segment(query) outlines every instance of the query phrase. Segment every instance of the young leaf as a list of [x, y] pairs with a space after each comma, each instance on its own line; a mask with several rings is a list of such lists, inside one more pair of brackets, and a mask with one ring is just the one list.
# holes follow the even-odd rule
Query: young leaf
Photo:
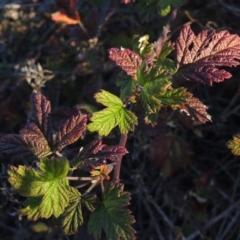
[[107, 159], [112, 161], [116, 160], [117, 157], [125, 155], [127, 152], [125, 148], [119, 145], [112, 146], [108, 146], [104, 144], [103, 145], [101, 140], [96, 140], [89, 144], [90, 145], [84, 147], [82, 151], [79, 154], [76, 161], [75, 162], [75, 167], [76, 167], [88, 170], [92, 168], [94, 168], [106, 162]]
[[132, 76], [136, 81], [136, 73], [139, 66], [141, 65], [142, 61], [141, 57], [136, 53], [132, 51], [129, 49], [123, 49], [111, 48], [109, 51], [109, 58], [115, 62], [116, 64], [117, 65], [129, 75]]
[[81, 206], [81, 195], [79, 191], [75, 188], [71, 187], [69, 187], [69, 204], [66, 208], [61, 218], [62, 222], [62, 226], [65, 234], [69, 234], [68, 235], [77, 233], [83, 223], [82, 209]]
[[73, 116], [65, 122], [61, 129], [60, 130], [57, 134], [56, 139], [56, 146], [55, 150], [57, 151], [61, 151], [66, 145], [69, 145], [73, 143], [78, 140], [86, 129], [87, 116], [83, 114], [81, 115]]
[[211, 86], [215, 82], [220, 82], [231, 77], [231, 74], [221, 67], [230, 67], [239, 65], [240, 55], [240, 37], [235, 34], [231, 34], [226, 30], [218, 32], [217, 34], [215, 30], [205, 30], [201, 32], [196, 36], [191, 29], [190, 26], [185, 26], [182, 30], [179, 37], [176, 42], [176, 53], [175, 62], [178, 69], [177, 76], [182, 76], [187, 79], [191, 79]]
[[150, 71], [146, 71], [142, 68], [140, 67], [137, 72], [138, 80], [137, 80], [141, 86], [141, 98], [142, 104], [146, 114], [145, 121], [147, 124], [151, 123], [149, 124], [155, 125], [158, 118], [158, 114], [160, 109], [162, 105], [161, 98], [162, 95], [163, 97], [168, 88], [171, 84], [169, 80], [170, 76], [168, 72], [160, 69], [160, 73], [158, 67], [153, 67]]
[[166, 57], [173, 51], [174, 47], [174, 45], [170, 42], [168, 42], [164, 44], [161, 50], [154, 63], [156, 67], [157, 66], [158, 66], [168, 71], [173, 74], [174, 73], [176, 72], [176, 67], [175, 69], [174, 63], [172, 59]]
[[50, 148], [49, 148], [47, 140], [46, 140], [38, 126], [34, 123], [28, 123], [26, 127], [20, 131], [20, 134], [9, 134], [1, 138], [0, 143], [0, 147], [3, 153], [9, 154], [12, 158], [14, 160], [21, 160], [23, 159], [34, 160], [48, 156], [51, 152]]
[[154, 44], [150, 43], [149, 42], [149, 35], [140, 36], [138, 35], [134, 35], [133, 40], [133, 49], [134, 51], [139, 53], [141, 57], [145, 57], [150, 55], [153, 50]]
[[[64, 209], [68, 205], [69, 201], [68, 181], [64, 180], [68, 173], [69, 169], [69, 164], [67, 160], [63, 158], [59, 159], [41, 159], [39, 166], [39, 171], [38, 171], [31, 167], [21, 166], [17, 168], [11, 165], [8, 171], [9, 177], [8, 181], [15, 188], [17, 192], [23, 196], [28, 197], [42, 197], [41, 201], [37, 209], [39, 212], [39, 216], [43, 218], [49, 218], [52, 214], [56, 217], [63, 213]], [[27, 212], [36, 212], [36, 206], [30, 200], [30, 203], [25, 210]]]
[[50, 144], [52, 143], [52, 137], [50, 116], [51, 110], [51, 106], [50, 102], [46, 99], [46, 97], [39, 93], [35, 93], [35, 92], [31, 94], [31, 104], [32, 108], [29, 115], [30, 117], [29, 121], [32, 122], [34, 122], [39, 128], [42, 132], [43, 134]]
[[137, 125], [137, 117], [130, 111], [125, 109], [123, 105], [123, 102], [116, 96], [104, 90], [100, 91], [102, 92], [96, 94], [95, 97], [97, 101], [97, 102], [101, 103], [107, 107], [103, 110], [93, 113], [93, 115], [90, 120], [93, 122], [88, 125], [88, 130], [94, 132], [92, 131], [97, 131], [100, 136], [104, 136], [108, 135], [113, 128], [117, 126], [119, 126], [121, 133], [126, 134], [130, 131], [134, 130], [135, 125]]
[[197, 121], [204, 123], [208, 121], [211, 121], [211, 116], [206, 112], [207, 108], [199, 99], [192, 96], [190, 96], [190, 97], [186, 99], [186, 103], [179, 106], [177, 107], [181, 110], [180, 111], [184, 112], [189, 116], [190, 116], [192, 120]]
[[227, 146], [230, 150], [231, 148], [231, 152], [235, 155], [240, 156], [240, 134], [236, 134], [235, 137], [234, 135], [232, 140], [228, 141]]
[[125, 207], [129, 205], [130, 195], [128, 192], [123, 192], [123, 185], [115, 186], [111, 185], [106, 188], [103, 194], [103, 199], [99, 208], [92, 212], [89, 219], [88, 226], [88, 232], [93, 235], [95, 239], [100, 239], [101, 235], [103, 229], [106, 234], [106, 239], [125, 239], [131, 240], [135, 239], [135, 230], [131, 226], [135, 221], [129, 210]]

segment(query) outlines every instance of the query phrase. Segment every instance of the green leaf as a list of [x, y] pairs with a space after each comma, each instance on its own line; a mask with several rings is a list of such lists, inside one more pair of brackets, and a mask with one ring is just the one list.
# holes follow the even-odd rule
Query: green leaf
[[170, 12], [170, 7], [178, 7], [185, 3], [186, 3], [187, 0], [138, 0], [136, 7], [137, 12], [140, 14], [142, 22], [143, 21], [148, 21], [153, 18], [153, 16], [157, 13], [162, 14], [160, 15], [164, 16]]
[[161, 101], [161, 96], [165, 96], [164, 95], [171, 83], [169, 80], [171, 75], [166, 71], [162, 70], [157, 67], [152, 68], [150, 71], [144, 71], [144, 67], [140, 67], [138, 70], [137, 74], [139, 83], [141, 86], [141, 97], [142, 105], [145, 111], [145, 123], [155, 125], [158, 118], [158, 114], [160, 109], [163, 105]]
[[191, 97], [192, 94], [188, 92], [187, 91], [185, 88], [181, 87], [182, 88], [178, 88], [166, 91], [165, 94], [159, 97], [161, 100], [162, 104], [172, 107], [176, 107], [180, 105], [185, 103], [188, 98]]
[[174, 61], [171, 59], [167, 58], [167, 57], [174, 49], [173, 44], [170, 42], [168, 42], [164, 44], [161, 50], [161, 51], [157, 57], [157, 58], [154, 63], [155, 63], [155, 66], [158, 66], [166, 71], [167, 71], [172, 74], [173, 74], [177, 71], [175, 67]]
[[106, 234], [106, 239], [121, 239], [132, 240], [136, 239], [135, 236], [135, 231], [131, 226], [135, 221], [129, 210], [125, 207], [129, 205], [130, 195], [128, 192], [123, 192], [123, 185], [115, 186], [111, 185], [108, 186], [103, 194], [103, 199], [99, 208], [92, 213], [91, 213], [88, 224], [88, 232], [93, 235], [95, 239], [100, 239], [101, 235], [103, 229]]
[[125, 73], [122, 72], [118, 75], [116, 83], [119, 88], [120, 86], [120, 97], [122, 101], [125, 101], [127, 97], [129, 97], [132, 93], [133, 88], [137, 85], [137, 82], [133, 80], [131, 76], [125, 74]]
[[85, 205], [88, 210], [92, 212], [96, 209], [97, 205], [97, 203], [98, 199], [97, 199], [96, 195], [89, 195], [85, 196], [82, 196], [82, 200], [81, 198], [83, 204]]
[[169, 5], [165, 8], [160, 8], [158, 11], [159, 15], [164, 16], [165, 16], [170, 13], [171, 9], [171, 6]]
[[101, 92], [96, 94], [95, 97], [98, 103], [99, 102], [108, 107], [103, 110], [93, 113], [93, 115], [90, 120], [93, 122], [88, 125], [88, 130], [94, 132], [92, 131], [97, 131], [100, 136], [104, 136], [108, 135], [113, 128], [117, 126], [119, 126], [121, 133], [126, 134], [130, 131], [134, 130], [135, 125], [137, 125], [137, 117], [130, 111], [125, 109], [121, 100], [121, 99], [114, 95], [104, 90], [101, 90]]
[[68, 235], [77, 233], [80, 229], [81, 225], [83, 224], [83, 220], [81, 204], [81, 196], [80, 192], [76, 189], [70, 186], [69, 191], [70, 189], [69, 194], [70, 202], [68, 206], [66, 208], [61, 218], [62, 222], [62, 226], [65, 234], [69, 234]]
[[41, 217], [41, 214], [39, 210], [39, 206], [41, 203], [43, 197], [41, 196], [37, 197], [31, 197], [27, 198], [27, 199], [24, 203], [25, 208], [21, 209], [21, 214], [23, 215], [27, 215], [27, 219], [35, 221]]
[[[39, 210], [39, 217], [48, 218], [52, 215], [57, 217], [62, 214], [69, 201], [68, 181], [64, 179], [67, 175], [69, 170], [69, 164], [67, 160], [63, 158], [59, 159], [40, 159], [39, 170], [35, 170], [33, 167], [20, 166], [17, 168], [11, 165], [8, 172], [10, 177], [8, 179], [11, 185], [15, 188], [17, 192], [23, 196], [28, 197], [39, 197], [37, 198], [32, 198], [27, 201], [27, 206], [23, 212], [28, 213], [36, 218], [35, 210]], [[39, 205], [37, 206], [35, 205], [37, 200], [39, 200]]]
[[238, 135], [233, 136], [233, 140], [228, 141], [227, 143], [227, 147], [232, 150], [230, 151], [235, 155], [240, 156], [240, 134], [236, 134]]

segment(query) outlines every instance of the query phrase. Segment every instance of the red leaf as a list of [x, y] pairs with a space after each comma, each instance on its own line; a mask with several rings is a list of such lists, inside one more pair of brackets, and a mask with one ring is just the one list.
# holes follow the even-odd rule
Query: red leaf
[[19, 135], [17, 134], [9, 134], [5, 136], [0, 139], [0, 146], [3, 153], [9, 154], [12, 158], [14, 160], [33, 160], [47, 156], [51, 151], [48, 145], [47, 141], [44, 137], [41, 131], [35, 123], [29, 123], [26, 128], [22, 129]]
[[102, 140], [96, 140], [87, 146], [85, 146], [78, 156], [76, 162], [80, 162], [79, 167], [88, 170], [90, 169], [98, 166], [105, 163], [107, 159], [113, 161], [120, 156], [124, 156], [127, 152], [125, 148], [119, 145], [109, 146], [102, 144]]
[[192, 96], [186, 100], [186, 103], [178, 107], [180, 110], [181, 111], [186, 113], [192, 120], [202, 122], [200, 123], [204, 123], [208, 121], [211, 121], [211, 116], [206, 112], [207, 108], [199, 99]]
[[129, 75], [133, 77], [133, 79], [136, 79], [136, 75], [138, 67], [141, 65], [142, 61], [141, 57], [136, 53], [131, 51], [130, 49], [125, 49], [111, 48], [109, 51], [109, 58], [115, 62], [116, 64], [117, 65]]
[[64, 10], [62, 10], [57, 12], [56, 12], [51, 15], [51, 19], [56, 22], [58, 23], [61, 22], [59, 23], [64, 23], [70, 25], [74, 25], [79, 23], [80, 19], [80, 17], [76, 19], [69, 17]]
[[56, 141], [56, 149], [57, 151], [61, 151], [66, 145], [69, 145], [75, 142], [81, 137], [83, 133], [86, 129], [87, 116], [83, 114], [81, 115], [73, 116], [65, 122], [61, 129], [60, 130], [57, 134]]
[[230, 73], [224, 70], [218, 68], [227, 67], [231, 67], [239, 65], [240, 55], [240, 37], [235, 34], [231, 34], [227, 31], [221, 31], [217, 33], [213, 30], [205, 30], [201, 32], [196, 36], [191, 29], [190, 26], [187, 26], [180, 31], [180, 35], [176, 42], [176, 55], [175, 60], [177, 68], [180, 68], [177, 76], [182, 76], [187, 79], [191, 79], [211, 86], [215, 82], [220, 82], [231, 77]]
[[77, 4], [78, 0], [56, 0], [57, 5], [59, 9], [59, 11], [53, 14], [52, 15], [52, 20], [56, 22], [63, 22], [67, 24], [78, 24], [80, 21], [80, 16], [77, 10]]

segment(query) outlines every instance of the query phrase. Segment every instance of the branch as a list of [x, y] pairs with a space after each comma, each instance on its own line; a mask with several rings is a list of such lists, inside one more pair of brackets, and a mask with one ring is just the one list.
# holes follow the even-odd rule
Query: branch
[[[113, 183], [115, 184], [119, 183], [120, 179], [120, 173], [122, 158], [122, 156], [121, 156], [116, 160], [115, 161], [116, 164], [114, 168], [113, 179]], [[126, 145], [127, 140], [128, 136], [125, 134], [121, 134], [121, 139], [120, 137], [119, 145], [125, 147]]]

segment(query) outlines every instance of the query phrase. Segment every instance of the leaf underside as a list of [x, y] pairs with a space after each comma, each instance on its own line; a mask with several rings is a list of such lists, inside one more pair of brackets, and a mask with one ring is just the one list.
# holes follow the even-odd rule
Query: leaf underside
[[180, 111], [185, 113], [194, 121], [198, 121], [202, 123], [206, 123], [207, 121], [211, 121], [211, 116], [206, 112], [207, 108], [199, 99], [192, 96], [188, 98], [187, 97], [186, 103], [181, 105], [177, 107]]
[[86, 115], [82, 115], [73, 116], [65, 122], [60, 130], [57, 134], [56, 139], [57, 144], [55, 149], [58, 151], [60, 151], [67, 145], [69, 145], [75, 142], [81, 137], [83, 133], [86, 129], [86, 125], [87, 119]]
[[239, 65], [240, 55], [240, 37], [235, 34], [231, 34], [226, 30], [218, 32], [218, 33], [214, 30], [205, 30], [201, 32], [196, 36], [191, 29], [190, 26], [186, 26], [181, 30], [179, 37], [176, 42], [176, 50], [175, 63], [177, 68], [179, 68], [177, 75], [186, 79], [192, 80], [206, 84], [210, 86], [215, 82], [221, 82], [231, 77], [231, 74], [221, 67], [231, 67]]
[[136, 79], [136, 74], [137, 68], [141, 65], [142, 61], [141, 57], [136, 53], [132, 51], [129, 49], [124, 49], [112, 48], [110, 49], [109, 50], [109, 58], [115, 62], [117, 66], [121, 67], [122, 71], [123, 70], [129, 75], [133, 77], [133, 79]]
[[9, 134], [1, 138], [0, 143], [0, 145], [2, 152], [7, 154], [12, 157], [13, 160], [22, 160], [26, 159], [30, 160], [34, 160], [48, 156], [51, 152], [50, 147], [49, 149], [48, 143], [38, 126], [34, 123], [28, 123], [26, 127], [20, 131], [20, 134]]
[[227, 30], [218, 32], [218, 33], [214, 30], [205, 30], [201, 32], [196, 36], [191, 29], [190, 26], [186, 26], [180, 33], [179, 37], [176, 42], [176, 54], [175, 61], [177, 68], [179, 68], [178, 76], [182, 76], [186, 79], [192, 80], [206, 84], [210, 86], [215, 82], [221, 82], [233, 76], [228, 72], [221, 67], [231, 67], [239, 65], [240, 55], [240, 37], [235, 34], [230, 34]]
[[126, 154], [127, 152], [125, 148], [125, 147], [119, 145], [109, 146], [102, 144], [102, 140], [96, 140], [89, 144], [90, 145], [84, 147], [77, 157], [77, 159], [74, 164], [80, 168], [87, 170], [94, 168], [107, 162], [105, 161], [108, 160], [115, 161], [117, 158]]

